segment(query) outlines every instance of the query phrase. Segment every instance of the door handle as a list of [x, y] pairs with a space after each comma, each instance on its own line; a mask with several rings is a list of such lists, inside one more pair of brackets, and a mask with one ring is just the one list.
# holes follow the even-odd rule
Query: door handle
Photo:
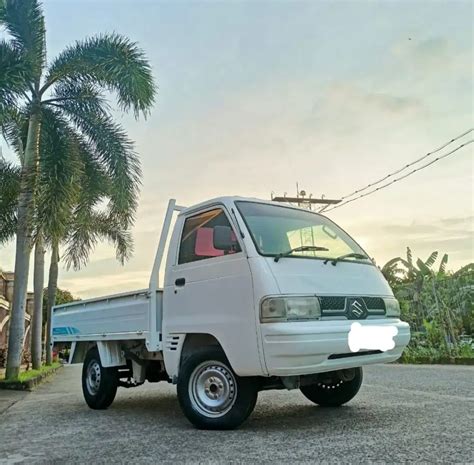
[[177, 278], [175, 281], [175, 286], [180, 287], [184, 286], [186, 281], [185, 278]]

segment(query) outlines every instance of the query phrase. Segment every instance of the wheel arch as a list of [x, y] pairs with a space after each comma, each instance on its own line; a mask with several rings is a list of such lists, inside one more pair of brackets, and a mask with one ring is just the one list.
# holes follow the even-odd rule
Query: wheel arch
[[163, 353], [166, 370], [175, 385], [176, 384], [180, 367], [185, 359], [197, 350], [206, 347], [218, 347], [225, 353], [223, 346], [215, 336], [209, 333], [184, 333], [180, 334], [170, 334], [166, 339]]
[[87, 353], [92, 347], [96, 346], [96, 343], [92, 341], [78, 341], [76, 342], [72, 342], [70, 352], [68, 363], [71, 364], [76, 364], [83, 363], [85, 359]]

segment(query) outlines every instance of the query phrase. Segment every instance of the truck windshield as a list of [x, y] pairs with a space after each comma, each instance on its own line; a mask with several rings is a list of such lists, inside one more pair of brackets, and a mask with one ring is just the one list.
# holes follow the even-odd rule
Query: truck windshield
[[[361, 259], [360, 255], [367, 256], [363, 250], [351, 237], [335, 224], [325, 217], [313, 212], [300, 210], [284, 206], [242, 201], [237, 201], [236, 205], [244, 220], [259, 253], [266, 256], [276, 256], [287, 253], [291, 249], [302, 248], [291, 253], [287, 257], [298, 257], [322, 259], [334, 259], [351, 254], [356, 254], [356, 257], [349, 257], [342, 259], [349, 261], [362, 261], [367, 264], [372, 262], [368, 259]], [[307, 249], [303, 246], [312, 246], [313, 250]]]

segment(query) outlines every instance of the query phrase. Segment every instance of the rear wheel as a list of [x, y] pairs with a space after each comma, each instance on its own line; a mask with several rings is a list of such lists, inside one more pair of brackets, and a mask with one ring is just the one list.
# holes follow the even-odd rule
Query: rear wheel
[[256, 384], [252, 378], [241, 378], [234, 373], [224, 353], [219, 348], [206, 348], [192, 355], [186, 359], [180, 369], [177, 388], [178, 400], [185, 415], [195, 427], [202, 429], [232, 429], [238, 427], [244, 422], [254, 409], [258, 394]]
[[323, 407], [334, 407], [339, 406], [348, 402], [358, 393], [363, 380], [362, 368], [359, 367], [348, 370], [344, 370], [342, 376], [338, 375], [337, 372], [330, 372], [323, 375], [318, 383], [300, 387], [300, 389], [304, 396], [313, 402]]
[[99, 353], [97, 347], [93, 347], [87, 353], [84, 361], [82, 373], [82, 387], [85, 400], [89, 407], [93, 409], [107, 409], [112, 403], [115, 397], [118, 385], [117, 369], [114, 367], [108, 368], [104, 368], [101, 363]]

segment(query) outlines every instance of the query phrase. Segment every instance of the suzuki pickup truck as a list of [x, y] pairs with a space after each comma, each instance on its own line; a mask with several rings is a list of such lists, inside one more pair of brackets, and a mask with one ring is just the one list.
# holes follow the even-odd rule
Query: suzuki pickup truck
[[[392, 362], [399, 358], [410, 339], [409, 325], [400, 320], [400, 307], [382, 273], [357, 242], [331, 220], [318, 213], [274, 202], [237, 197], [220, 197], [186, 208], [169, 200], [148, 288], [56, 306], [53, 310], [52, 343], [71, 343], [69, 363], [83, 363], [82, 386], [85, 402], [93, 409], [106, 409], [111, 405], [119, 387], [130, 388], [149, 382], [163, 381], [176, 384], [179, 403], [186, 417], [199, 429], [232, 429], [242, 424], [254, 409], [259, 391], [271, 389], [299, 389], [308, 400], [320, 406], [339, 406], [351, 400], [361, 388], [363, 365]], [[167, 249], [166, 263], [161, 264]]]

